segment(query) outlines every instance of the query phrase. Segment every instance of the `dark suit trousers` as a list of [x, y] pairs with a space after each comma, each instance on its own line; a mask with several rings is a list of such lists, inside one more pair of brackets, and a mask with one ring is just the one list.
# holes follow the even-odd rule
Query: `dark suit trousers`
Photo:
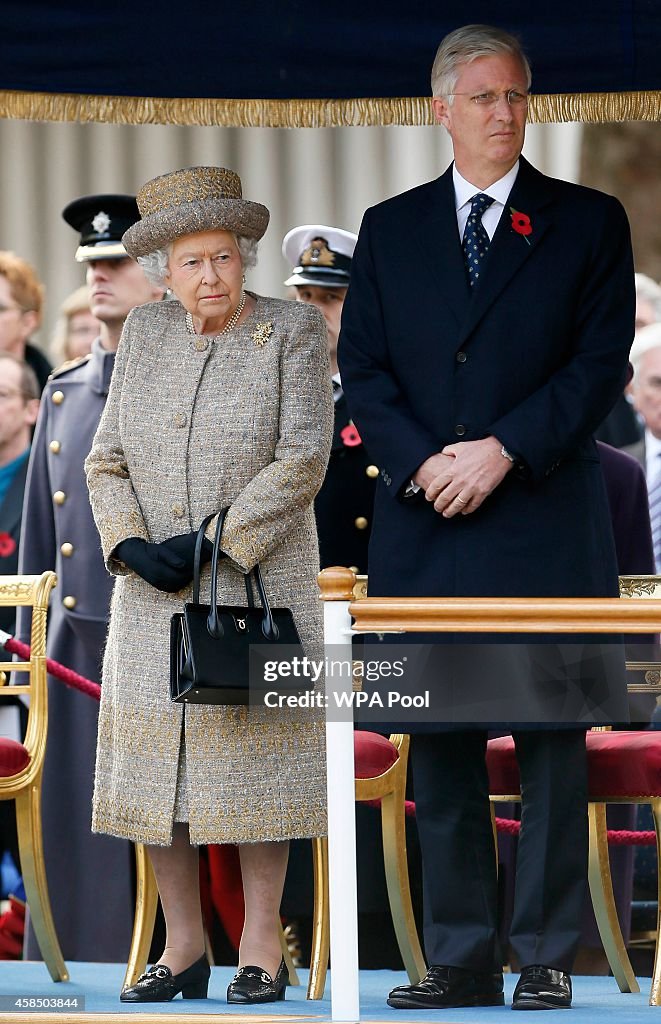
[[[484, 729], [412, 736], [412, 771], [423, 866], [425, 950], [429, 964], [463, 967], [485, 972], [500, 970], [503, 961], [498, 944], [496, 859], [488, 798], [488, 781], [485, 760], [487, 733]], [[584, 730], [514, 731], [522, 788], [522, 823], [518, 851], [514, 905], [510, 942], [521, 966], [539, 964], [570, 972], [579, 939], [587, 875], [587, 767]]]

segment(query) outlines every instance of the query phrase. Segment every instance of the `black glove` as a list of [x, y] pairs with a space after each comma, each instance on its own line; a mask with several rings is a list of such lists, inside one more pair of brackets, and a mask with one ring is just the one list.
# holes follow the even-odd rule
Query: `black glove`
[[[194, 567], [194, 555], [197, 535], [197, 531], [189, 533], [175, 536], [163, 542], [158, 546], [172, 552], [184, 561], [186, 567], [190, 572], [192, 578]], [[213, 546], [207, 537], [203, 538], [201, 553], [201, 563], [206, 564], [212, 560]]]
[[190, 583], [193, 575], [192, 564], [189, 570], [186, 560], [179, 556], [176, 551], [170, 550], [163, 544], [150, 543], [140, 538], [133, 537], [123, 541], [116, 547], [114, 555], [153, 587], [165, 592], [174, 593], [182, 589]]

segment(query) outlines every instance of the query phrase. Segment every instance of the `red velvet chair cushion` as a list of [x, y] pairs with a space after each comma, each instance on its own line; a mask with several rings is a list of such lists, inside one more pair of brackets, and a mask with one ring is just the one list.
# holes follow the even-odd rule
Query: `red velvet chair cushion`
[[0, 777], [10, 777], [18, 773], [28, 765], [30, 760], [30, 755], [24, 746], [16, 741], [6, 738], [0, 738]]
[[[661, 796], [661, 731], [637, 731], [588, 732], [586, 736], [588, 755], [589, 789], [590, 800], [598, 800], [610, 797], [635, 798]], [[519, 792], [519, 774], [512, 737], [506, 736], [489, 741], [487, 748], [487, 762], [490, 792], [495, 795], [513, 795]]]
[[379, 734], [365, 731], [354, 731], [355, 777], [359, 779], [373, 778], [381, 775], [389, 769], [399, 758], [399, 752], [389, 739]]

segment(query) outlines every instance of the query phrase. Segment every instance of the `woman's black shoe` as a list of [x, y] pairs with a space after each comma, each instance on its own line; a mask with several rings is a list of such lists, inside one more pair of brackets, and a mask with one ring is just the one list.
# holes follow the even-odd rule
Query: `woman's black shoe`
[[201, 999], [207, 997], [210, 974], [210, 969], [206, 954], [203, 954], [198, 961], [177, 975], [173, 975], [171, 969], [161, 964], [154, 965], [140, 977], [135, 985], [122, 991], [120, 995], [120, 1001], [129, 1002], [152, 1002], [171, 1001], [180, 991], [184, 999]]
[[230, 983], [227, 992], [227, 1002], [232, 1003], [240, 1003], [244, 1004], [261, 1003], [284, 1000], [286, 987], [288, 979], [288, 971], [283, 958], [274, 979], [259, 966], [246, 966], [239, 969]]

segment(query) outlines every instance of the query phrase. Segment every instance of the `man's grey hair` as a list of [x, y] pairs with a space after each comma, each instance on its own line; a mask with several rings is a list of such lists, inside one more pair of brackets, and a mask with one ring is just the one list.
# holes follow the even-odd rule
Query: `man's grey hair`
[[641, 299], [649, 303], [653, 309], [654, 315], [656, 321], [661, 321], [661, 286], [651, 278], [641, 273], [635, 273], [635, 289], [637, 299]]
[[[166, 276], [172, 245], [165, 249], [160, 249], [146, 255], [137, 257], [137, 262], [142, 268], [148, 280], [158, 287], [169, 288]], [[237, 245], [244, 271], [256, 266], [257, 260], [258, 241], [254, 239], [232, 233]]]
[[634, 369], [633, 386], [635, 387], [637, 383], [636, 377], [640, 370], [644, 355], [648, 352], [655, 349], [661, 349], [661, 323], [653, 323], [642, 328], [636, 333], [630, 353], [630, 361]]
[[481, 57], [499, 56], [505, 54], [517, 58], [523, 66], [526, 75], [527, 89], [531, 84], [531, 68], [520, 42], [515, 36], [495, 27], [484, 25], [467, 25], [448, 34], [440, 43], [433, 63], [431, 77], [432, 95], [446, 97], [449, 104], [459, 76], [461, 66]]

